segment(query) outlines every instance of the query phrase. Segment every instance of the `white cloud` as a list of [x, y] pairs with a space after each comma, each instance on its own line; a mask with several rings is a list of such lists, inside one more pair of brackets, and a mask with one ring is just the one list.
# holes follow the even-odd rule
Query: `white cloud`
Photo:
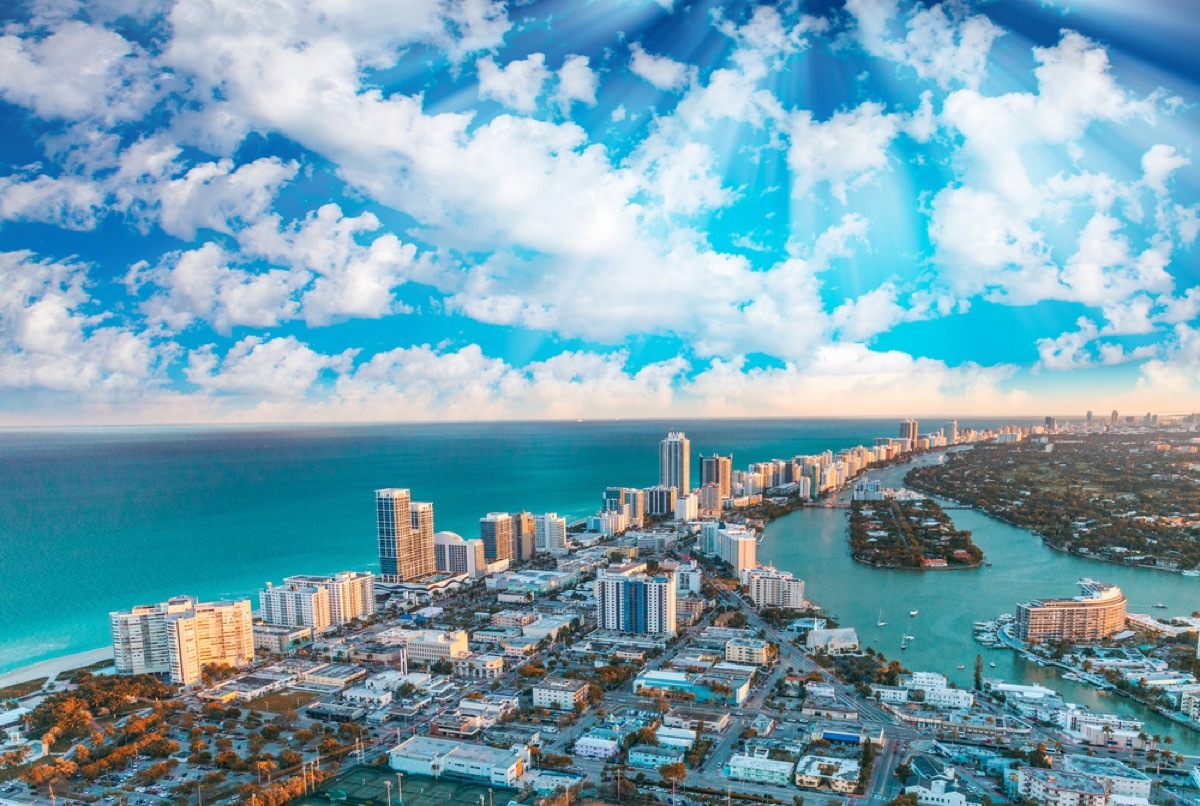
[[146, 334], [118, 324], [106, 324], [102, 315], [87, 313], [97, 307], [86, 290], [87, 271], [79, 264], [37, 260], [30, 252], [0, 252], [0, 388], [12, 390], [43, 390], [93, 395], [104, 401], [115, 395], [134, 396], [152, 382], [163, 355]]
[[565, 60], [562, 67], [557, 71], [558, 84], [554, 92], [555, 101], [566, 112], [572, 103], [578, 102], [588, 106], [595, 106], [597, 102], [596, 95], [599, 85], [599, 78], [596, 72], [589, 67], [589, 57], [578, 55], [569, 55]]
[[546, 68], [544, 53], [533, 53], [525, 59], [513, 61], [499, 68], [490, 56], [479, 59], [476, 64], [478, 74], [480, 98], [494, 100], [510, 108], [528, 114], [537, 110], [537, 102], [550, 75], [550, 71]]
[[635, 42], [630, 45], [630, 71], [661, 91], [674, 91], [681, 90], [686, 86], [694, 70], [687, 65], [673, 60], [668, 57], [655, 55], [646, 51], [640, 43]]
[[1151, 189], [1159, 193], [1166, 193], [1166, 181], [1178, 169], [1190, 164], [1190, 160], [1176, 152], [1174, 147], [1163, 144], [1156, 144], [1143, 155], [1141, 162], [1143, 173], [1143, 183]]
[[835, 309], [831, 315], [832, 324], [842, 341], [864, 341], [879, 333], [886, 332], [897, 324], [910, 318], [910, 312], [898, 302], [899, 291], [893, 283], [888, 282], [855, 298], [847, 300]]
[[901, 116], [884, 113], [882, 104], [867, 102], [851, 110], [835, 113], [827, 122], [814, 122], [809, 111], [796, 112], [791, 118], [788, 164], [793, 172], [793, 195], [801, 196], [818, 183], [828, 181], [835, 197], [845, 204], [847, 190], [868, 181], [888, 164], [887, 149], [901, 128]]
[[12, 103], [27, 107], [40, 118], [75, 120], [90, 118], [110, 122], [136, 119], [146, 111], [158, 96], [156, 69], [139, 49], [113, 31], [76, 20], [67, 20], [46, 36], [40, 37], [16, 27], [0, 38], [0, 97]]
[[187, 380], [208, 393], [252, 396], [256, 398], [295, 400], [304, 398], [325, 371], [346, 371], [356, 351], [350, 350], [337, 355], [324, 355], [316, 352], [292, 337], [279, 337], [267, 340], [254, 336], [247, 336], [232, 346], [222, 358], [218, 358], [212, 346], [190, 351], [185, 373]]
[[0, 220], [36, 221], [72, 230], [88, 230], [95, 226], [99, 212], [103, 206], [105, 197], [104, 189], [95, 183], [79, 177], [51, 177], [41, 174], [29, 178], [19, 175], [0, 177]]
[[181, 176], [157, 183], [152, 192], [152, 197], [157, 206], [159, 224], [165, 232], [185, 240], [194, 239], [197, 228], [207, 228], [230, 235], [237, 223], [249, 223], [259, 220], [269, 209], [281, 185], [292, 180], [299, 168], [295, 162], [285, 163], [272, 156], [239, 166], [235, 169], [231, 160], [197, 164]]
[[[393, 290], [410, 279], [435, 280], [431, 266], [417, 259], [415, 247], [386, 232], [365, 244], [358, 243], [360, 235], [378, 230], [381, 224], [371, 213], [346, 218], [338, 206], [329, 203], [302, 220], [286, 226], [273, 214], [236, 233], [239, 250], [231, 252], [211, 242], [195, 250], [170, 255], [152, 270], [135, 272], [129, 280], [134, 287], [150, 281], [156, 289], [141, 307], [150, 319], [180, 331], [198, 319], [210, 322], [219, 332], [227, 333], [235, 326], [271, 327], [300, 317], [313, 327], [348, 318], [373, 318], [404, 311], [394, 300]], [[261, 263], [282, 267], [262, 270]]]
[[[965, 15], [958, 4], [936, 4], [930, 7], [915, 5], [902, 15], [897, 0], [847, 0], [846, 8], [854, 16], [856, 24], [855, 35], [868, 53], [911, 67], [920, 78], [932, 80], [945, 89], [956, 82], [976, 88], [985, 77], [992, 43], [1004, 32], [982, 15]], [[894, 38], [890, 30], [900, 22], [904, 26], [903, 38]]]

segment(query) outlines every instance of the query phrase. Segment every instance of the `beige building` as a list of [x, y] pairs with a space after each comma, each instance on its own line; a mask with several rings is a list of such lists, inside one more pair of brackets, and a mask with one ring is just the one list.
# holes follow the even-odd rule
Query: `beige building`
[[450, 661], [469, 655], [468, 636], [465, 631], [413, 630], [394, 628], [380, 633], [378, 637], [380, 643], [393, 646], [403, 646], [405, 651], [403, 668], [406, 672], [409, 664], [426, 665], [445, 660]]
[[199, 603], [195, 597], [180, 596], [158, 604], [137, 606], [129, 610], [110, 613], [116, 670], [118, 674], [169, 674], [173, 683], [190, 686], [200, 681], [203, 667], [220, 664], [239, 667], [253, 662], [255, 651], [250, 600]]
[[563, 678], [546, 678], [533, 685], [532, 693], [533, 707], [538, 708], [546, 708], [562, 711], [572, 711], [577, 704], [584, 704], [589, 684], [583, 680]]
[[412, 502], [409, 490], [401, 487], [375, 490], [377, 525], [377, 536], [381, 569], [381, 581], [388, 583], [398, 583], [414, 581], [435, 574], [435, 563], [433, 541], [433, 505], [428, 503]]
[[1017, 790], [1021, 797], [1029, 801], [1057, 806], [1104, 806], [1108, 799], [1105, 786], [1099, 781], [1084, 774], [1028, 767], [1022, 767], [1017, 770]]
[[307, 627], [317, 634], [327, 631], [331, 628], [329, 592], [321, 586], [309, 583], [302, 578], [289, 578], [283, 587], [277, 588], [268, 583], [266, 589], [259, 592], [260, 616], [268, 624], [279, 626], [300, 626]]
[[192, 685], [200, 682], [203, 669], [209, 666], [226, 665], [237, 668], [252, 663], [254, 658], [254, 642], [251, 613], [251, 604], [249, 600], [197, 603], [193, 609], [174, 616], [167, 621], [167, 634], [171, 682], [181, 685]]
[[1049, 641], [1094, 641], [1109, 637], [1125, 628], [1127, 605], [1125, 596], [1118, 587], [1084, 579], [1079, 582], [1083, 589], [1083, 595], [1068, 599], [1035, 600], [1017, 605], [1017, 638], [1029, 643]]
[[733, 638], [725, 645], [725, 659], [731, 662], [751, 664], [763, 666], [775, 659], [777, 653], [776, 648], [767, 641], [751, 638]]
[[758, 608], [774, 607], [800, 610], [805, 607], [804, 593], [805, 587], [804, 582], [790, 573], [779, 571], [773, 568], [758, 568], [746, 569], [742, 574], [742, 581], [749, 591], [749, 596]]

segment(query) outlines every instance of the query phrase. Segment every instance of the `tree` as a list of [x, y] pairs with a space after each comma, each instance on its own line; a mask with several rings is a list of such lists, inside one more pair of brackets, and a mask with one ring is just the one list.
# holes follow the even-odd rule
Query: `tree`
[[976, 691], [983, 691], [982, 681], [983, 663], [981, 654], [977, 654], [974, 666], [974, 683]]
[[662, 765], [658, 769], [659, 775], [665, 783], [669, 783], [673, 786], [683, 781], [686, 775], [686, 768], [684, 764], [679, 762], [675, 762]]

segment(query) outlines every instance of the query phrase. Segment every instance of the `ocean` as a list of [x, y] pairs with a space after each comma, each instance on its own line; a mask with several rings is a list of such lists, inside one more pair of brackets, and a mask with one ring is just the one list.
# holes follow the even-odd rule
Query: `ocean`
[[[571, 520], [595, 513], [606, 485], [645, 486], [657, 483], [659, 441], [670, 430], [684, 430], [690, 439], [695, 480], [701, 453], [733, 454], [735, 468], [764, 460], [872, 443], [875, 437], [897, 435], [900, 418], [473, 423], [420, 425], [131, 428], [0, 431], [0, 566], [5, 572], [0, 591], [0, 673], [35, 662], [100, 647], [109, 642], [108, 612], [187, 593], [203, 599], [252, 596], [266, 583], [294, 574], [377, 569], [372, 490], [391, 486], [411, 488], [413, 500], [433, 502], [436, 528], [476, 537], [479, 517], [490, 511], [557, 512]], [[959, 427], [986, 427], [1019, 420], [962, 420]], [[937, 430], [940, 420], [921, 429]]]

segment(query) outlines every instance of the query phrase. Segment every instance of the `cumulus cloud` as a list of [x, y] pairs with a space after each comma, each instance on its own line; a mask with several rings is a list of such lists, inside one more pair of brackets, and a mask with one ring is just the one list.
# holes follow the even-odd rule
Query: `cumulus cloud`
[[[922, 79], [934, 80], [943, 89], [957, 83], [976, 88], [986, 75], [988, 59], [992, 44], [1004, 32], [983, 15], [966, 15], [957, 4], [937, 4], [927, 7], [916, 4], [901, 13], [899, 0], [847, 0], [846, 7], [855, 20], [855, 36], [868, 53], [908, 66]], [[892, 35], [895, 27], [903, 28], [902, 35]]]
[[565, 60], [562, 67], [557, 71], [558, 84], [554, 92], [554, 99], [564, 111], [569, 110], [572, 103], [581, 103], [587, 106], [593, 106], [597, 104], [596, 94], [599, 87], [599, 76], [589, 65], [589, 57], [579, 55], [569, 55]]
[[901, 128], [901, 116], [884, 113], [882, 104], [867, 102], [849, 111], [837, 112], [826, 122], [814, 122], [810, 111], [800, 111], [791, 119], [788, 163], [793, 172], [793, 194], [800, 197], [819, 182], [829, 182], [834, 196], [845, 205], [847, 189], [868, 181], [888, 164], [887, 149]]
[[90, 393], [106, 400], [115, 395], [137, 396], [153, 380], [164, 354], [148, 335], [121, 324], [107, 323], [86, 290], [87, 268], [80, 264], [37, 259], [31, 252], [0, 252], [0, 388], [12, 390], [38, 389], [77, 394]]
[[479, 81], [479, 93], [481, 98], [494, 100], [516, 111], [531, 113], [535, 111], [544, 86], [551, 74], [546, 66], [544, 54], [535, 53], [522, 60], [515, 60], [502, 67], [498, 66], [490, 56], [478, 60], [476, 64]]
[[249, 396], [257, 398], [294, 400], [303, 398], [326, 371], [346, 371], [356, 351], [349, 350], [337, 355], [322, 355], [292, 337], [279, 337], [267, 340], [257, 336], [247, 336], [236, 343], [222, 357], [218, 357], [212, 345], [190, 352], [185, 373], [187, 380], [205, 392]]
[[688, 65], [673, 60], [668, 57], [651, 54], [639, 43], [635, 42], [630, 45], [631, 58], [629, 67], [632, 72], [659, 90], [668, 91], [676, 91], [684, 88], [689, 80], [692, 70]]

